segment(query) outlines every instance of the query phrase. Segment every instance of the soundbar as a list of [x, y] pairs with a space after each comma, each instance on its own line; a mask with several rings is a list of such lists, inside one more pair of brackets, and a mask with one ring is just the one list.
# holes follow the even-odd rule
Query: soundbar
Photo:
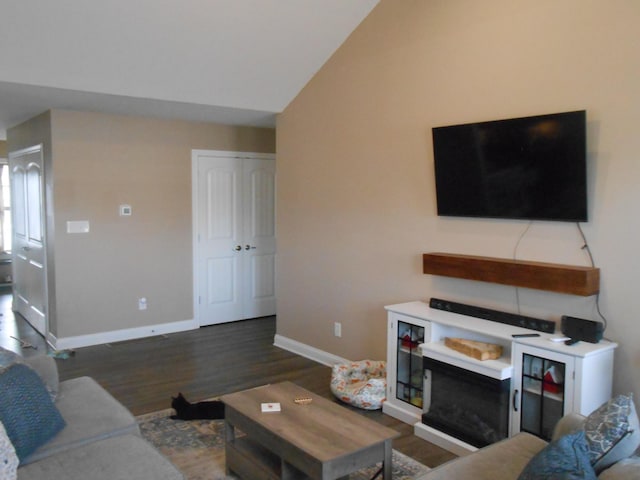
[[529, 329], [547, 333], [554, 333], [556, 324], [552, 321], [503, 312], [475, 306], [450, 301], [436, 298], [431, 298], [430, 303], [430, 308], [474, 317], [505, 324]]

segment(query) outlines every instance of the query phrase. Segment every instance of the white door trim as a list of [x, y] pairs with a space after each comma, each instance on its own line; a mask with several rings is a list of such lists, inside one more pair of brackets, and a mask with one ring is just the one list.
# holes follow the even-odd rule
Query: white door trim
[[198, 206], [199, 202], [198, 193], [198, 157], [201, 155], [209, 155], [221, 157], [242, 159], [243, 158], [250, 158], [275, 160], [277, 155], [269, 153], [226, 151], [198, 149], [192, 149], [192, 216], [192, 261], [193, 293], [193, 303], [194, 321], [196, 325], [201, 325], [199, 294], [200, 290], [198, 270], [198, 221], [199, 215]]

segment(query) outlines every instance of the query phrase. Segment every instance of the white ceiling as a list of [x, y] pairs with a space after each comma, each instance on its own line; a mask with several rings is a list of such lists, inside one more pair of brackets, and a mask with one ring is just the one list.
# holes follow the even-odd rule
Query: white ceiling
[[6, 138], [6, 129], [51, 108], [98, 111], [117, 114], [130, 114], [231, 124], [274, 127], [276, 114], [282, 111], [380, 0], [61, 0], [0, 0], [0, 10], [3, 20], [0, 34], [0, 139]]

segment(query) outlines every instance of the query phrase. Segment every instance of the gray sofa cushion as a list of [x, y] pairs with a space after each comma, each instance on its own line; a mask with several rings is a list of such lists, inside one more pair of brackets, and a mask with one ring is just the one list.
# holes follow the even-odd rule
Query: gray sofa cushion
[[177, 470], [175, 466], [146, 441], [136, 435], [122, 435], [81, 446], [18, 468], [18, 480], [62, 479], [67, 480], [131, 480], [135, 479], [162, 480], [176, 480], [183, 479], [183, 475]]
[[619, 461], [615, 464], [603, 471], [598, 477], [599, 480], [640, 480], [640, 457], [633, 456]]
[[554, 428], [553, 433], [552, 440], [557, 440], [564, 436], [575, 432], [580, 430], [584, 430], [584, 425], [586, 417], [577, 413], [572, 412], [565, 415], [559, 420]]
[[23, 358], [18, 354], [12, 351], [2, 347], [0, 347], [0, 371], [3, 370], [16, 363], [23, 363]]
[[419, 478], [419, 480], [444, 480], [463, 479], [486, 480], [516, 480], [530, 459], [546, 446], [547, 442], [530, 434], [522, 432], [508, 439], [498, 442], [465, 456], [450, 461], [432, 470]]
[[21, 464], [24, 465], [68, 449], [77, 447], [97, 440], [129, 433], [140, 435], [137, 423], [132, 414], [95, 381], [89, 377], [81, 377], [60, 382], [59, 393], [57, 398], [56, 405], [67, 425], [58, 435], [45, 444], [24, 460]]
[[37, 355], [35, 356], [23, 358], [24, 363], [36, 371], [45, 384], [53, 399], [55, 400], [58, 394], [59, 388], [59, 376], [57, 366], [54, 359], [46, 355]]

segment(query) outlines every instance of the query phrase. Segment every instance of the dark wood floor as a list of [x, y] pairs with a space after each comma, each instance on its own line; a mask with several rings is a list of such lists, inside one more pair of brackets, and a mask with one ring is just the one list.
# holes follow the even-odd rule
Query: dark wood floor
[[[331, 368], [273, 346], [276, 322], [275, 316], [257, 319], [206, 327], [193, 331], [78, 349], [67, 359], [57, 359], [61, 380], [86, 375], [93, 377], [135, 415], [146, 413], [170, 407], [171, 397], [181, 392], [192, 402], [264, 384], [290, 380], [315, 393], [336, 401], [329, 390]], [[373, 412], [351, 409], [401, 433], [394, 443], [394, 448], [426, 465], [433, 467], [455, 457], [451, 453], [413, 435], [412, 427], [378, 411]], [[45, 352], [46, 348], [43, 340], [21, 318], [13, 319], [13, 313], [7, 311], [4, 296], [0, 296], [0, 308], [3, 316], [0, 325], [0, 346], [18, 346], [18, 342], [7, 338], [10, 331], [15, 336], [38, 346], [38, 350], [30, 349], [13, 349], [28, 355]]]
[[[46, 353], [47, 349], [43, 338], [25, 321], [21, 319], [16, 319], [11, 309], [12, 305], [12, 297], [10, 288], [4, 287], [0, 287], [0, 346], [25, 356], [41, 353]], [[35, 349], [31, 345], [36, 347]]]

